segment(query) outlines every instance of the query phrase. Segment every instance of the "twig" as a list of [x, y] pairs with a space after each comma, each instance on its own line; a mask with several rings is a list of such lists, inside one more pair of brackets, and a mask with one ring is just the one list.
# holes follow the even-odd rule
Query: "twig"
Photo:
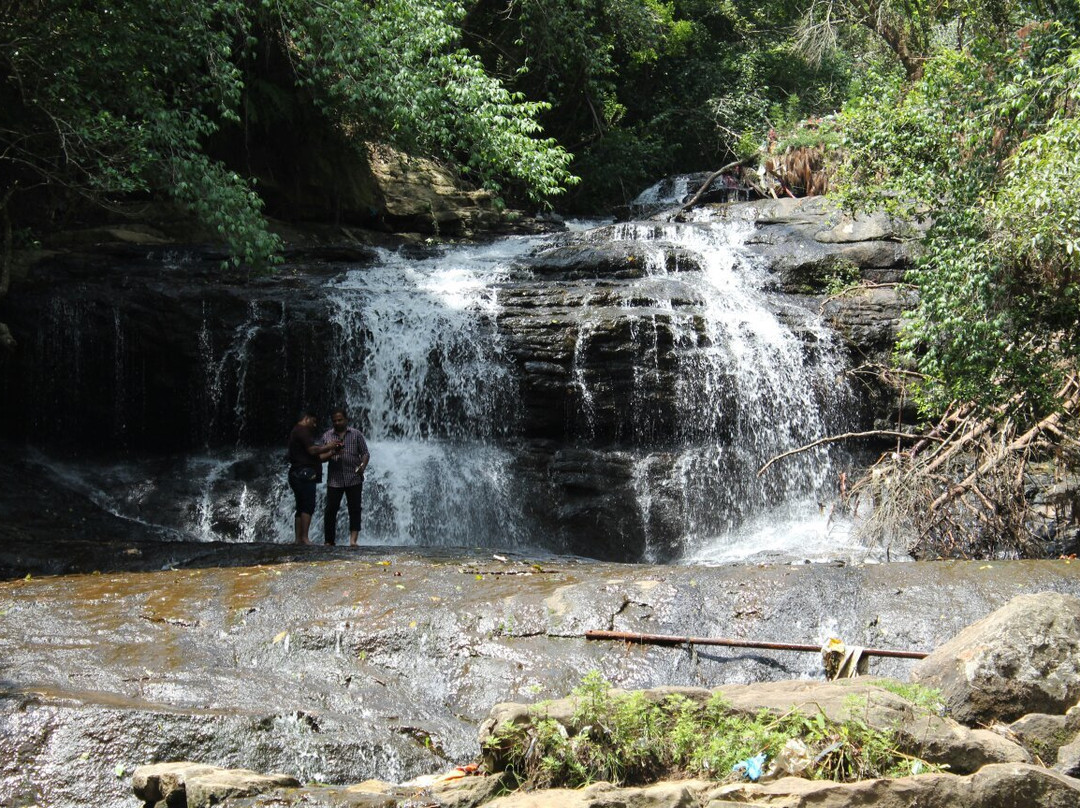
[[793, 455], [801, 453], [825, 444], [851, 439], [870, 437], [896, 437], [901, 439], [918, 440], [924, 437], [916, 434], [886, 430], [870, 430], [870, 431], [846, 433], [838, 435], [825, 437], [775, 456], [757, 470], [757, 476], [761, 476], [767, 469], [777, 461]]

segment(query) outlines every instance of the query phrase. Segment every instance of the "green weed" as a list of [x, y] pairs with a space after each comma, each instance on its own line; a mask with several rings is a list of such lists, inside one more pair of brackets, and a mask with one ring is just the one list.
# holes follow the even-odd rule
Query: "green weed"
[[801, 776], [847, 782], [869, 778], [910, 774], [934, 768], [897, 750], [893, 734], [872, 728], [857, 717], [840, 722], [829, 719], [822, 711], [792, 711], [782, 714], [763, 710], [753, 715], [737, 713], [719, 692], [702, 703], [676, 693], [659, 698], [645, 692], [617, 693], [599, 673], [591, 672], [573, 692], [577, 707], [567, 727], [547, 715], [543, 703], [534, 708], [532, 725], [518, 728], [488, 744], [491, 750], [497, 749], [504, 768], [512, 771], [518, 783], [532, 788], [581, 787], [600, 780], [622, 785], [640, 785], [671, 777], [703, 777], [720, 780], [735, 778], [732, 769], [738, 762], [765, 752], [767, 767], [786, 746], [795, 743], [806, 763]]

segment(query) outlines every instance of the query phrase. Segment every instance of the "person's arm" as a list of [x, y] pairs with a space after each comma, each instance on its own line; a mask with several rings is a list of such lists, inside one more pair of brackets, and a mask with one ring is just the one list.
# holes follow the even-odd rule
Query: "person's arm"
[[313, 437], [311, 444], [306, 447], [308, 454], [317, 458], [323, 462], [327, 461], [332, 455], [336, 447], [335, 443], [324, 433], [321, 443], [315, 443]]
[[357, 436], [357, 447], [359, 454], [359, 459], [355, 473], [360, 475], [364, 474], [369, 463], [370, 457], [366, 441], [362, 435], [358, 431]]

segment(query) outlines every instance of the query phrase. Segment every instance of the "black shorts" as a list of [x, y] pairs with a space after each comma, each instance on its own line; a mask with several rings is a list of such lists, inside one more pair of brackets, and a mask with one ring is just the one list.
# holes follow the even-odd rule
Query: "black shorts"
[[313, 480], [309, 481], [300, 480], [290, 471], [288, 478], [289, 485], [294, 494], [296, 503], [296, 515], [303, 514], [313, 515], [316, 505], [316, 495], [317, 481]]

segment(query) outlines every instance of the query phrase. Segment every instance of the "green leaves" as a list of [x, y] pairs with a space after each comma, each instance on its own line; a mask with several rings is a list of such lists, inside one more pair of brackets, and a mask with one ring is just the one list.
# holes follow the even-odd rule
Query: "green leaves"
[[940, 412], [953, 400], [974, 400], [989, 407], [1009, 401], [1033, 417], [1053, 406], [1053, 393], [1073, 366], [1080, 342], [1080, 214], [1073, 191], [1080, 180], [1080, 45], [1072, 28], [1051, 21], [1029, 25], [1009, 49], [984, 46], [976, 52], [942, 50], [929, 61], [919, 82], [880, 80], [844, 111], [846, 163], [841, 173], [844, 202], [852, 207], [877, 206], [933, 220], [924, 249], [908, 279], [919, 288], [920, 304], [904, 321], [897, 359], [922, 373], [916, 399], [928, 415]]
[[[211, 156], [222, 132], [274, 117], [313, 98], [326, 119], [319, 123], [361, 146], [370, 138], [388, 141], [412, 151], [455, 160], [479, 181], [493, 188], [510, 179], [539, 199], [559, 193], [574, 179], [568, 170], [570, 155], [552, 140], [539, 137], [536, 117], [547, 107], [509, 92], [460, 43], [461, 5], [443, 0], [209, 0], [205, 2], [112, 0], [89, 4], [65, 0], [45, 0], [32, 6], [17, 5], [0, 19], [0, 164], [24, 186], [43, 182], [104, 201], [117, 192], [163, 191], [190, 209], [229, 246], [235, 262], [268, 265], [279, 245], [262, 220], [262, 203], [251, 184]], [[296, 73], [260, 81], [261, 58], [271, 52]], [[301, 101], [285, 101], [273, 88], [283, 88]]]
[[588, 673], [573, 695], [577, 708], [566, 726], [547, 716], [543, 702], [533, 708], [531, 726], [508, 728], [509, 735], [493, 740], [504, 762], [528, 787], [579, 787], [601, 780], [621, 785], [639, 785], [674, 775], [723, 780], [731, 776], [732, 767], [740, 761], [763, 752], [774, 765], [793, 744], [804, 751], [805, 761], [797, 770], [802, 776], [846, 781], [910, 773], [909, 758], [897, 752], [892, 734], [874, 729], [855, 716], [840, 722], [815, 709], [777, 714], [764, 709], [753, 715], [736, 712], [717, 690], [702, 704], [678, 693], [656, 698], [643, 691], [614, 691], [596, 671]]

